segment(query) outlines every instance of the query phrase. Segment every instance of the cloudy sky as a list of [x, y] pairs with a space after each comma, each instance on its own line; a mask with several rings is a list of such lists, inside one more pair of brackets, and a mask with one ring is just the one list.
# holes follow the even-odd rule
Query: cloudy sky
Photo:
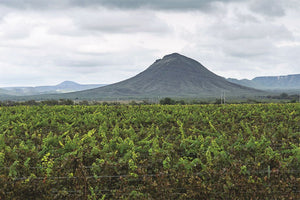
[[240, 78], [253, 78], [257, 76], [295, 74], [300, 73], [300, 0], [145, 0], [25, 0], [0, 0], [0, 87], [15, 86], [55, 85], [65, 80], [70, 80], [82, 83], [113, 83], [130, 77], [144, 70], [157, 59], [174, 52], [180, 53], [195, 59], [217, 74], [225, 77]]

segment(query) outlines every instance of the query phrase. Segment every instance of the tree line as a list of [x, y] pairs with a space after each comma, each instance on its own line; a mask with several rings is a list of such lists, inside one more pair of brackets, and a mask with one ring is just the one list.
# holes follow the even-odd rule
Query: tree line
[[[184, 99], [179, 100], [173, 99], [169, 97], [164, 97], [158, 102], [152, 102], [147, 100], [137, 101], [132, 100], [132, 101], [91, 101], [83, 100], [81, 101], [68, 99], [52, 100], [46, 100], [38, 101], [34, 100], [22, 101], [14, 101], [10, 100], [4, 101], [0, 101], [0, 106], [12, 106], [25, 105], [29, 106], [48, 105], [52, 106], [59, 105], [115, 105], [125, 104], [132, 105], [148, 105], [152, 104], [171, 105], [186, 105], [209, 104], [222, 104], [221, 99], [217, 98], [218, 99], [208, 101], [200, 100], [182, 100]], [[281, 103], [289, 102], [290, 103], [294, 103], [298, 102], [300, 98], [298, 94], [289, 95], [286, 93], [282, 93], [279, 95], [272, 95], [274, 96], [269, 95], [264, 98], [270, 100], [275, 99], [285, 101]], [[230, 104], [247, 103], [268, 103], [257, 99], [248, 99], [244, 102], [240, 101], [241, 102], [229, 102]]]

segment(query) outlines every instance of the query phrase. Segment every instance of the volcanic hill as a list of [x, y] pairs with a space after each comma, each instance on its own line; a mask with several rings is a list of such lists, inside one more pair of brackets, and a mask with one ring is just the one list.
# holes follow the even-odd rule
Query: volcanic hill
[[[192, 59], [177, 53], [173, 53], [155, 61], [149, 68], [135, 76], [126, 80], [113, 84], [98, 88], [59, 95], [59, 98], [82, 99], [94, 99], [117, 98], [126, 98], [161, 97], [219, 97], [222, 92], [226, 92], [226, 96], [238, 96], [262, 94], [262, 91], [236, 84], [228, 81], [224, 78], [217, 75], [211, 72], [198, 62]], [[55, 99], [55, 95], [50, 97]]]

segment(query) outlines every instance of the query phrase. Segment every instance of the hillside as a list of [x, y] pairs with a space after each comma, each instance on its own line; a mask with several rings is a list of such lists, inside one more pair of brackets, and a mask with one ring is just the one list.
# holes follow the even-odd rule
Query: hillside
[[9, 91], [8, 91], [4, 89], [1, 89], [0, 87], [0, 96], [8, 96], [10, 94]]
[[55, 95], [47, 96], [47, 98], [59, 98], [82, 99], [95, 99], [118, 98], [132, 98], [155, 97], [215, 97], [219, 97], [222, 92], [225, 92], [227, 96], [261, 95], [262, 91], [257, 90], [229, 82], [224, 78], [217, 75], [211, 72], [198, 62], [192, 59], [177, 53], [173, 53], [155, 61], [153, 64], [144, 71], [133, 77], [123, 81], [110, 85], [99, 88], [78, 92], [59, 95], [60, 96]]

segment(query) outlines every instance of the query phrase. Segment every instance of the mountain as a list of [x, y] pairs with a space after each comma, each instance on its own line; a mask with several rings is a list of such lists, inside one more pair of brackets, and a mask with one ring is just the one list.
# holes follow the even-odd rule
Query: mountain
[[65, 81], [55, 86], [47, 86], [27, 87], [12, 87], [0, 88], [0, 96], [2, 93], [2, 95], [6, 94], [7, 95], [22, 96], [35, 95], [44, 94], [63, 93], [79, 91], [95, 88], [101, 87], [105, 85], [103, 84], [92, 84], [82, 85], [75, 82], [69, 81]]
[[4, 89], [1, 89], [0, 87], [0, 96], [6, 96], [10, 95], [10, 92]]
[[77, 92], [64, 94], [58, 96], [56, 95], [47, 96], [47, 98], [58, 98], [81, 99], [96, 99], [119, 98], [132, 98], [155, 97], [219, 97], [222, 92], [225, 92], [227, 96], [261, 95], [262, 91], [239, 85], [228, 81], [224, 78], [217, 75], [211, 72], [198, 62], [192, 59], [176, 53], [165, 56], [161, 59], [156, 60], [153, 64], [144, 71], [133, 77], [123, 81], [99, 88]]
[[255, 77], [255, 78], [251, 80], [245, 79], [240, 80], [236, 79], [227, 79], [228, 81], [242, 85], [259, 89], [270, 90], [291, 90], [300, 89], [300, 74], [293, 74], [295, 75], [277, 76], [267, 76]]
[[227, 81], [241, 85], [248, 87], [255, 88], [260, 88], [260, 86], [252, 81], [253, 80], [244, 79], [240, 79], [228, 78]]
[[88, 84], [84, 85], [76, 83], [77, 82], [69, 81], [65, 81], [55, 86], [40, 86], [35, 88], [41, 92], [45, 92], [49, 93], [50, 91], [54, 91], [57, 93], [64, 93], [78, 91], [87, 90], [89, 89], [101, 87], [105, 85], [106, 84]]
[[251, 80], [255, 83], [262, 86], [267, 89], [283, 89], [281, 88], [288, 89], [299, 89], [300, 87], [300, 74], [293, 74], [295, 75], [279, 76], [273, 76], [257, 77]]

